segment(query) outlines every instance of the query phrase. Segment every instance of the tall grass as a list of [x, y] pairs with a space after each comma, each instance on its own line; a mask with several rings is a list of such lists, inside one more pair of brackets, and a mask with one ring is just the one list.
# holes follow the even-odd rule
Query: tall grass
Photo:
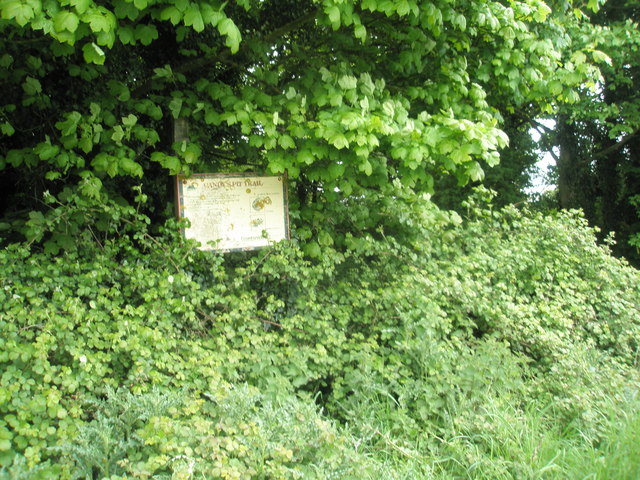
[[565, 479], [592, 480], [637, 480], [640, 476], [640, 403], [636, 400], [628, 402], [623, 406], [599, 412], [604, 418], [605, 429], [599, 432], [582, 431], [569, 425], [563, 427], [553, 419], [553, 404], [543, 406], [534, 402], [521, 409], [497, 399], [485, 405], [476, 415], [467, 419], [457, 433], [443, 440], [439, 460], [434, 458], [434, 464], [438, 466], [438, 478], [460, 478], [477, 480]]

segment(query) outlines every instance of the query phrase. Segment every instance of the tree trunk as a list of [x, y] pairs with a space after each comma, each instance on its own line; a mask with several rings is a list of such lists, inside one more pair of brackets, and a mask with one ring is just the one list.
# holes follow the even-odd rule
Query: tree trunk
[[564, 114], [560, 114], [557, 119], [556, 129], [559, 148], [559, 154], [557, 162], [558, 184], [558, 195], [560, 207], [564, 209], [579, 208], [577, 190], [579, 187], [577, 183], [577, 172], [578, 168], [577, 163], [578, 159], [576, 142], [577, 142], [575, 129], [569, 121], [568, 116]]

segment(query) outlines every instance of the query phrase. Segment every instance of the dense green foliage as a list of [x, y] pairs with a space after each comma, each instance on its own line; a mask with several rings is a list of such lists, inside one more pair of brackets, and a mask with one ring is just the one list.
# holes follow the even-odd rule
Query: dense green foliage
[[[611, 257], [576, 211], [546, 217], [509, 207], [493, 210], [487, 190], [477, 190], [458, 213], [437, 208], [429, 195], [438, 186], [443, 205], [457, 203], [448, 184], [482, 180], [486, 166], [496, 165], [510, 135], [514, 140], [504, 168], [489, 179], [515, 196], [532, 157], [517, 154], [525, 143], [526, 121], [578, 100], [583, 87], [597, 93], [598, 65], [609, 61], [598, 42], [574, 42], [570, 34], [592, 26], [580, 7], [597, 10], [597, 0], [581, 5], [537, 1], [241, 0], [230, 2], [179, 0], [0, 0], [0, 132], [0, 478], [122, 479], [344, 478], [351, 479], [570, 477], [584, 469], [617, 479], [640, 468], [636, 426], [640, 421], [638, 361], [640, 279], [637, 271]], [[180, 236], [180, 226], [171, 218], [170, 174], [251, 170], [289, 175], [292, 240], [254, 253], [204, 253]], [[189, 123], [188, 139], [176, 141], [175, 126]]]
[[[574, 47], [568, 34], [585, 20], [567, 1], [548, 5], [539, 0], [500, 1], [330, 0], [239, 0], [232, 2], [177, 0], [119, 0], [107, 3], [90, 0], [1, 0], [0, 9], [0, 84], [6, 94], [0, 104], [0, 153], [2, 226], [33, 241], [32, 230], [23, 224], [34, 209], [46, 217], [53, 215], [42, 203], [44, 193], [69, 195], [69, 190], [86, 202], [102, 203], [106, 199], [131, 203], [130, 184], [139, 177], [154, 200], [147, 206], [153, 218], [164, 218], [172, 195], [166, 180], [169, 174], [209, 171], [287, 172], [292, 183], [291, 205], [312, 233], [319, 233], [332, 213], [325, 208], [342, 199], [390, 191], [389, 186], [396, 180], [418, 192], [432, 192], [435, 181], [450, 175], [460, 183], [482, 180], [486, 166], [495, 166], [508, 139], [503, 128], [516, 132], [523, 111], [552, 112], [556, 103], [577, 101], [580, 86], [594, 86], [599, 76], [596, 66], [605, 56], [591, 45]], [[70, 248], [74, 221], [68, 221], [46, 241], [52, 249]], [[190, 125], [189, 140], [174, 142], [173, 122], [186, 119]], [[575, 53], [582, 61], [563, 61]]]
[[637, 88], [640, 69], [640, 10], [637, 3], [624, 0], [608, 0], [597, 13], [590, 15], [590, 26], [584, 25], [572, 35], [575, 43], [585, 46], [592, 45], [606, 54], [606, 62], [600, 65], [602, 77], [597, 89], [583, 92], [580, 101], [572, 105], [563, 104], [553, 116], [556, 126], [545, 133], [547, 148], [558, 147], [556, 176], [558, 204], [563, 208], [581, 208], [592, 225], [597, 225], [601, 231], [601, 239], [613, 233], [617, 240], [614, 252], [627, 258], [636, 266], [640, 265], [640, 216], [636, 208], [637, 197], [640, 192], [640, 166], [638, 153], [640, 146], [640, 99]]
[[[575, 212], [550, 218], [509, 209], [497, 211], [468, 202], [465, 218], [435, 208], [428, 199], [417, 200], [398, 187], [394, 198], [382, 194], [374, 202], [354, 201], [344, 205], [335, 229], [356, 223], [374, 210], [381, 213], [380, 228], [362, 237], [347, 236], [340, 251], [324, 245], [320, 259], [309, 261], [295, 242], [257, 252], [222, 255], [198, 251], [180, 237], [171, 221], [160, 236], [150, 236], [146, 219], [134, 211], [113, 220], [113, 236], [96, 238], [89, 221], [78, 234], [78, 250], [56, 256], [16, 243], [1, 251], [0, 454], [9, 476], [23, 470], [24, 479], [55, 474], [63, 478], [101, 478], [106, 475], [172, 478], [444, 478], [458, 474], [472, 478], [532, 478], [545, 469], [560, 477], [614, 435], [622, 411], [637, 412], [640, 278], [638, 272], [610, 256]], [[640, 458], [633, 443], [628, 447], [633, 469]], [[546, 448], [536, 456], [522, 441]], [[72, 216], [84, 207], [66, 206], [65, 215]], [[564, 455], [546, 456], [561, 444]]]

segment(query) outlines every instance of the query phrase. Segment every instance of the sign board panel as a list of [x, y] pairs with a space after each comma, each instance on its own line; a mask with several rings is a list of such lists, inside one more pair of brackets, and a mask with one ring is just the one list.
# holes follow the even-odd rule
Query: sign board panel
[[185, 237], [200, 242], [200, 249], [209, 250], [227, 251], [256, 249], [268, 245], [273, 242], [289, 238], [287, 190], [286, 176], [267, 176], [252, 174], [194, 174], [188, 177], [177, 175], [177, 201], [179, 218], [188, 218], [191, 226], [183, 230]]

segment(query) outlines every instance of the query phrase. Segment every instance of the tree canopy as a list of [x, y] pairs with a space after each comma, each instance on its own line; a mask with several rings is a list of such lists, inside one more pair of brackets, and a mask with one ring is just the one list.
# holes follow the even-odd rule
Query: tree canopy
[[[287, 172], [292, 183], [292, 216], [307, 226], [300, 238], [312, 236], [338, 199], [365, 198], [372, 192], [390, 194], [400, 184], [418, 193], [433, 192], [434, 179], [453, 174], [461, 184], [482, 179], [486, 168], [496, 165], [509, 140], [502, 127], [538, 112], [551, 112], [557, 103], [578, 101], [579, 86], [594, 86], [599, 74], [596, 64], [609, 58], [592, 44], [574, 45], [569, 33], [586, 20], [578, 5], [545, 3], [539, 0], [514, 1], [316, 0], [159, 1], [145, 0], [103, 2], [88, 0], [1, 0], [0, 81], [2, 85], [0, 167], [3, 171], [4, 226], [37, 239], [40, 226], [52, 221], [42, 203], [81, 201], [91, 203], [132, 202], [131, 185], [143, 184], [158, 215], [172, 196], [166, 181], [168, 175], [201, 171], [246, 171]], [[174, 143], [172, 124], [182, 118], [189, 122], [189, 139]], [[70, 222], [64, 222], [62, 245], [70, 242]]]

